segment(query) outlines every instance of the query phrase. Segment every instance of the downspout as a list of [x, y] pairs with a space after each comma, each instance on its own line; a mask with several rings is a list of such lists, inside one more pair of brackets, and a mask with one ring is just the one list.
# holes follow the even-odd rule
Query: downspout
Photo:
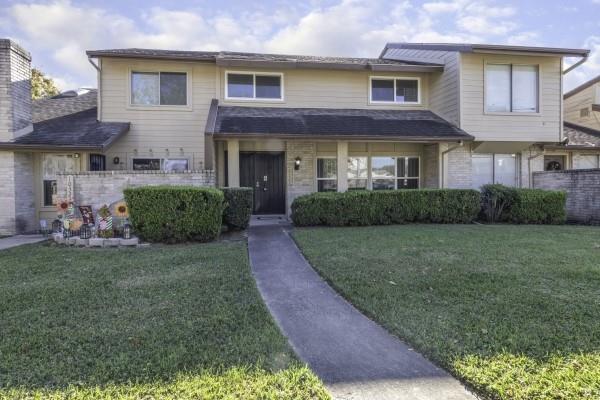
[[102, 113], [101, 115], [102, 108], [101, 110], [102, 105], [101, 96], [102, 91], [101, 90], [102, 82], [101, 69], [98, 64], [94, 63], [91, 58], [92, 57], [88, 57], [88, 61], [97, 71], [97, 120], [100, 122]]
[[589, 57], [589, 54], [587, 54], [584, 56], [577, 62], [562, 72], [563, 75], [565, 75], [569, 72], [573, 70], [587, 61]]
[[445, 171], [444, 167], [445, 163], [445, 158], [446, 154], [456, 149], [464, 146], [464, 142], [461, 140], [454, 146], [449, 148], [441, 153], [441, 175], [440, 179], [441, 183], [441, 186], [442, 190], [445, 186], [444, 187], [445, 181], [444, 183]]

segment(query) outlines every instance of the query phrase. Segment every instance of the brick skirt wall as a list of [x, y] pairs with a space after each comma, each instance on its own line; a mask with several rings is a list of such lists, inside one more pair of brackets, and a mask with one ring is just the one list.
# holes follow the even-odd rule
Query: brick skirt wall
[[537, 172], [533, 172], [533, 187], [536, 188], [552, 190], [563, 190], [567, 192], [567, 219], [572, 222], [600, 224], [600, 169], [582, 169], [576, 170]]
[[[76, 205], [92, 205], [95, 209], [105, 204], [110, 204], [123, 198], [123, 190], [127, 188], [154, 185], [185, 185], [205, 187], [215, 187], [215, 172], [210, 170], [202, 171], [173, 172], [153, 171], [118, 171], [84, 172], [73, 174], [63, 174], [58, 176], [57, 183], [58, 199], [67, 199], [71, 196]], [[69, 190], [69, 183], [73, 185]]]

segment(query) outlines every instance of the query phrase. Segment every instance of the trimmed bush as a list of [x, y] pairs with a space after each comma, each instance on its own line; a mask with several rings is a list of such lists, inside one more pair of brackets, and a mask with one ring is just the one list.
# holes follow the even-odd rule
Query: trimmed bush
[[254, 193], [252, 188], [243, 188], [222, 188], [224, 195], [226, 206], [223, 215], [223, 222], [231, 229], [246, 229], [249, 225], [251, 216], [253, 209], [253, 195]]
[[138, 235], [145, 240], [152, 242], [159, 242], [172, 243], [194, 241], [206, 242], [216, 239], [220, 233], [224, 206], [224, 195], [219, 189], [185, 186], [148, 186], [146, 187], [132, 188], [124, 190], [125, 200], [129, 208], [131, 224]]
[[507, 210], [507, 220], [514, 223], [531, 224], [561, 224], [566, 222], [566, 192], [560, 191], [553, 191], [538, 189], [515, 189], [516, 193], [516, 197], [513, 205]]
[[490, 222], [496, 222], [505, 221], [507, 218], [507, 211], [511, 208], [515, 201], [517, 196], [517, 192], [515, 188], [510, 187], [499, 184], [488, 184], [481, 187], [481, 211], [482, 218]]
[[295, 225], [300, 226], [322, 225], [333, 226], [348, 226], [398, 224], [414, 222], [431, 223], [468, 223], [473, 221], [477, 216], [480, 210], [480, 193], [474, 190], [436, 189], [422, 189], [420, 190], [371, 191], [359, 191], [315, 193], [298, 197], [292, 202], [292, 213], [291, 217]]

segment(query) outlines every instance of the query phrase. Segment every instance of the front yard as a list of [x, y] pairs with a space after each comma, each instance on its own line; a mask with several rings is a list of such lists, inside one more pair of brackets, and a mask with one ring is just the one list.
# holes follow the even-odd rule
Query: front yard
[[214, 243], [205, 245], [155, 246], [145, 249], [67, 249], [44, 244], [25, 246], [0, 252], [0, 398], [105, 399], [187, 399], [255, 398], [266, 399], [304, 399], [329, 398], [319, 380], [298, 361], [271, 318], [258, 293], [249, 268], [245, 243]]
[[366, 314], [466, 382], [480, 394], [493, 399], [600, 399], [600, 227], [552, 226], [404, 225], [356, 228], [298, 228], [293, 235], [309, 261], [340, 293]]

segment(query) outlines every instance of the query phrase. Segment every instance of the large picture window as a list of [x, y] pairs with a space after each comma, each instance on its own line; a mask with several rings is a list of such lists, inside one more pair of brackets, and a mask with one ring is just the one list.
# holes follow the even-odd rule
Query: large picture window
[[283, 100], [282, 79], [282, 74], [276, 73], [241, 73], [226, 72], [226, 99], [267, 100]]
[[187, 74], [184, 72], [141, 72], [133, 71], [131, 74], [131, 105], [148, 106], [166, 105], [169, 106], [183, 106], [187, 105]]
[[318, 192], [337, 191], [337, 158], [317, 158], [317, 188]]
[[368, 183], [368, 157], [348, 157], [348, 169], [347, 173], [348, 177], [348, 190], [363, 190], [367, 189]]
[[538, 83], [539, 69], [537, 65], [488, 64], [485, 66], [485, 108], [487, 112], [537, 113], [539, 109], [538, 100]]
[[419, 157], [372, 157], [371, 162], [371, 172], [372, 186], [373, 190], [413, 189], [419, 188]]
[[472, 161], [472, 188], [479, 189], [486, 184], [495, 183], [513, 187], [517, 185], [517, 159], [516, 155], [510, 154], [473, 154], [471, 159]]
[[372, 77], [370, 80], [370, 101], [373, 103], [386, 103], [409, 104], [416, 104], [420, 103], [420, 80], [417, 78], [398, 78]]
[[57, 175], [60, 173], [74, 173], [78, 171], [78, 159], [74, 158], [72, 154], [44, 154], [42, 160], [43, 206], [53, 206], [57, 204]]

